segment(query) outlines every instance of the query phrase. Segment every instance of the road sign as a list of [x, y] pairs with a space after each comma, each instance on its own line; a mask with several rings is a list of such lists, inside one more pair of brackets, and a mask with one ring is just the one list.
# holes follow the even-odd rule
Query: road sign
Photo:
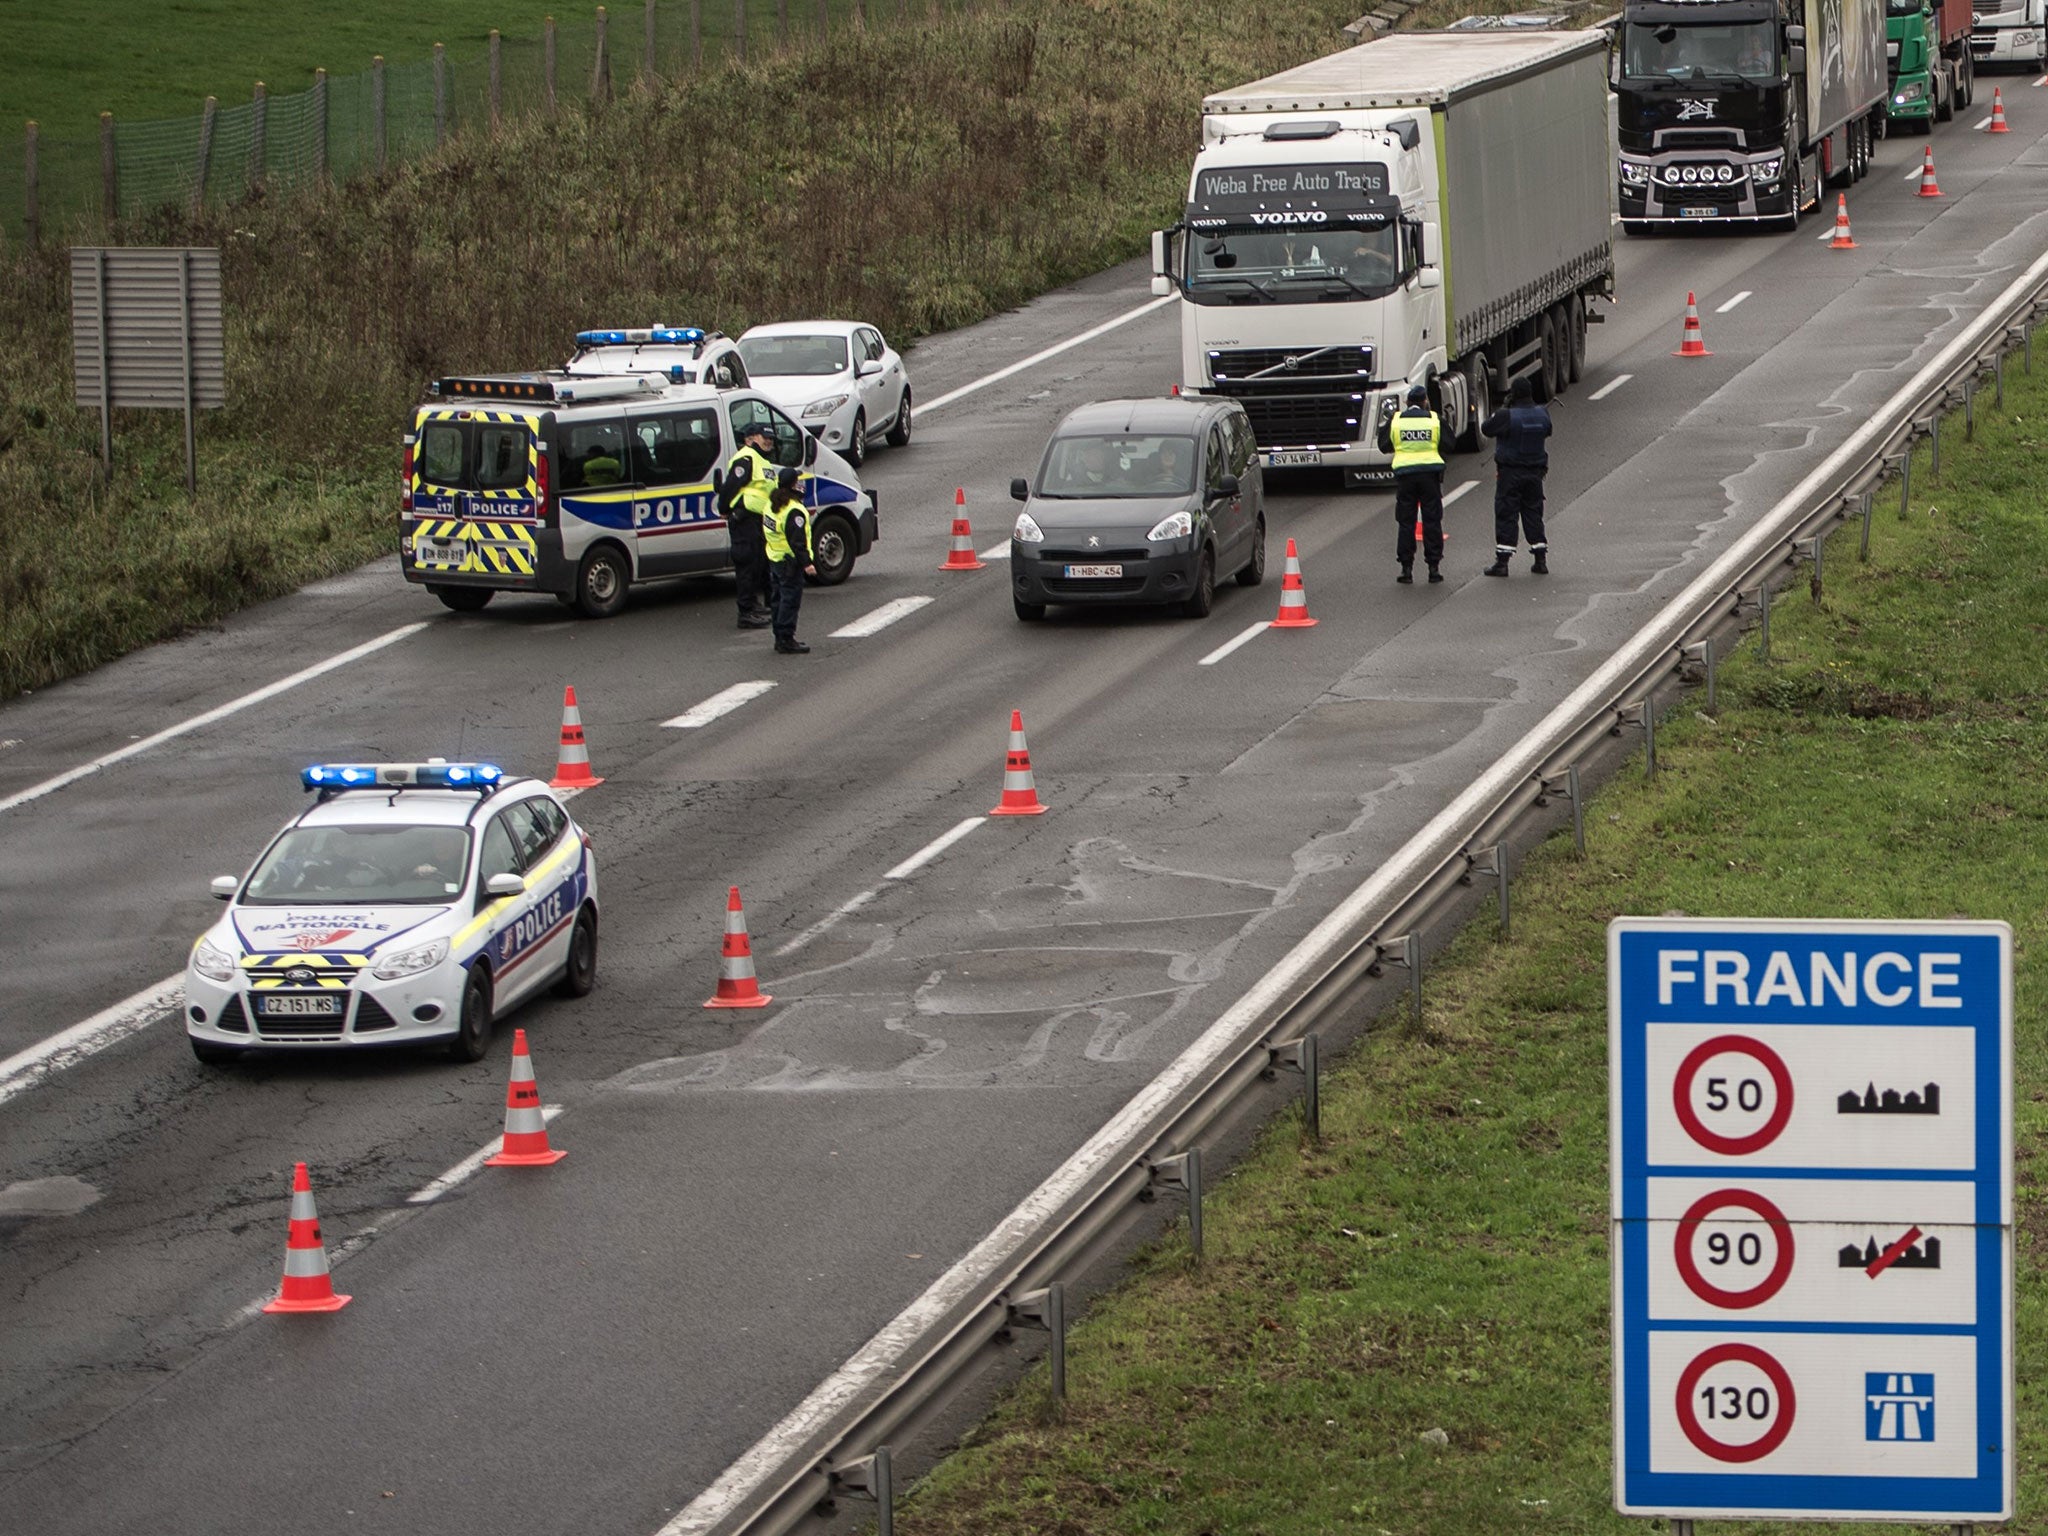
[[2011, 936], [2005, 923], [1617, 919], [1609, 927], [1616, 1509], [1679, 1519], [1758, 1517], [1977, 1523], [2011, 1519], [2013, 1510]]

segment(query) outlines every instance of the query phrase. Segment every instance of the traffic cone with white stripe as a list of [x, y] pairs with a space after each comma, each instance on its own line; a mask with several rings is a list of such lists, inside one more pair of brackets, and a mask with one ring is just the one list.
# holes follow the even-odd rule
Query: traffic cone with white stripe
[[1318, 621], [1309, 615], [1295, 539], [1289, 538], [1286, 545], [1281, 596], [1277, 616], [1270, 627], [1281, 628], [1313, 627]]
[[1828, 248], [1833, 250], [1857, 249], [1857, 243], [1853, 239], [1849, 217], [1846, 207], [1846, 194], [1838, 194], [1838, 208], [1833, 237]]
[[952, 544], [947, 560], [939, 569], [943, 571], [971, 571], [984, 569], [984, 563], [980, 561], [973, 546], [971, 527], [965, 511], [964, 488], [956, 488], [956, 510], [952, 525]]
[[1931, 144], [1925, 147], [1923, 163], [1917, 195], [1923, 198], [1940, 197], [1944, 195], [1938, 187]]
[[1688, 291], [1681, 346], [1672, 356], [1697, 359], [1714, 355], [1705, 348], [1695, 293]]
[[603, 779], [593, 775], [575, 691], [572, 685], [566, 687], [556, 775], [550, 782], [550, 788], [586, 788], [601, 784]]
[[1991, 117], [1987, 127], [1987, 132], [1997, 134], [2007, 133], [2011, 131], [2006, 119], [2002, 101], [2002, 88], [1995, 86]]
[[516, 1029], [507, 1095], [505, 1125], [501, 1150], [486, 1160], [486, 1166], [543, 1166], [553, 1164], [568, 1155], [565, 1149], [551, 1149], [525, 1031]]
[[714, 996], [703, 1004], [704, 1008], [758, 1008], [767, 1006], [773, 998], [759, 989], [739, 887], [729, 887], [725, 932], [722, 943], [720, 972]]
[[1010, 724], [1005, 774], [1000, 802], [989, 814], [1000, 816], [1029, 815], [1043, 814], [1048, 808], [1038, 799], [1020, 710], [1013, 710]]
[[262, 1309], [266, 1313], [336, 1312], [348, 1304], [352, 1297], [334, 1292], [306, 1163], [298, 1162], [294, 1168], [286, 1257], [280, 1293]]

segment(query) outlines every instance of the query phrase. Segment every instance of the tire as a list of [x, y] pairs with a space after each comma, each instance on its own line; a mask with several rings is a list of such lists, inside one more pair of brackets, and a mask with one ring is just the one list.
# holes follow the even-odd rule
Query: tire
[[1262, 514], [1256, 521], [1252, 553], [1246, 564], [1235, 573], [1235, 579], [1238, 585], [1245, 588], [1258, 587], [1265, 578], [1267, 551], [1266, 522]]
[[435, 586], [428, 588], [444, 606], [456, 612], [471, 613], [480, 611], [486, 607], [495, 595], [494, 590], [488, 588]]
[[1568, 303], [1561, 301], [1550, 310], [1552, 342], [1552, 398], [1561, 398], [1566, 394], [1571, 378], [1571, 321]]
[[211, 1067], [228, 1065], [238, 1060], [243, 1053], [239, 1048], [224, 1046], [188, 1035], [188, 1040], [193, 1054], [199, 1063]]
[[907, 385], [901, 398], [896, 419], [888, 430], [885, 441], [892, 447], [899, 448], [907, 446], [911, 440], [913, 424], [912, 417], [912, 395]]
[[1570, 317], [1569, 382], [1578, 384], [1584, 377], [1587, 345], [1587, 311], [1584, 296], [1576, 296], [1567, 303]]
[[842, 584], [850, 577], [856, 562], [858, 540], [854, 529], [844, 516], [834, 513], [819, 518], [811, 536], [814, 576], [810, 583], [825, 588]]
[[569, 940], [568, 955], [563, 975], [555, 986], [556, 995], [567, 998], [577, 998], [589, 995], [595, 986], [598, 955], [598, 922], [595, 908], [586, 905], [578, 915]]
[[1476, 453], [1483, 448], [1483, 436], [1480, 429], [1481, 424], [1492, 412], [1491, 387], [1491, 372], [1483, 352], [1473, 354], [1465, 363], [1466, 386], [1471, 418], [1453, 442], [1454, 448], [1461, 452]]
[[867, 425], [864, 409], [857, 409], [847, 447], [842, 455], [851, 467], [858, 468], [865, 462], [867, 448]]
[[623, 553], [615, 545], [603, 544], [593, 548], [584, 557], [578, 569], [574, 602], [580, 613], [589, 618], [600, 619], [615, 616], [625, 605], [630, 575]]
[[491, 979], [487, 969], [480, 962], [470, 968], [464, 988], [457, 1032], [445, 1049], [449, 1059], [457, 1062], [472, 1063], [482, 1060], [488, 1051], [493, 1028]]
[[[1935, 89], [1933, 121], [1943, 123], [1953, 120], [1956, 109], [1955, 91], [1951, 80], [1946, 71], [1936, 69], [1934, 73]], [[1948, 88], [1944, 89], [1944, 83], [1948, 83]]]
[[1032, 603], [1013, 596], [1013, 606], [1016, 618], [1020, 621], [1029, 623], [1043, 621], [1047, 612], [1047, 605], [1042, 603]]
[[1215, 591], [1215, 560], [1213, 550], [1205, 548], [1197, 570], [1194, 587], [1189, 597], [1181, 603], [1181, 613], [1186, 617], [1196, 619], [1206, 618], [1212, 610]]
[[1961, 108], [1968, 109], [1974, 103], [1974, 65], [1973, 58], [1966, 46], [1965, 51], [1960, 61], [1958, 103]]
[[1555, 344], [1551, 315], [1546, 311], [1536, 322], [1539, 344], [1539, 358], [1537, 368], [1529, 375], [1534, 403], [1547, 404], [1552, 398], [1553, 356]]

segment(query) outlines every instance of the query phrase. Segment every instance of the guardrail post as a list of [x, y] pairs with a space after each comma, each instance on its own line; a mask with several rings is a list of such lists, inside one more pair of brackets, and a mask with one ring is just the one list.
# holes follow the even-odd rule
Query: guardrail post
[[1823, 594], [1823, 556], [1826, 534], [1817, 532], [1811, 541], [1811, 570], [1809, 587], [1811, 600], [1816, 604], [1821, 602]]
[[488, 113], [490, 134], [495, 137], [502, 125], [502, 85], [501, 36], [498, 29], [491, 28], [488, 37]]
[[1910, 510], [1912, 450], [1914, 433], [1909, 430], [1901, 458], [1900, 477], [1901, 494], [1898, 516], [1900, 521], [1907, 521]]
[[1422, 1018], [1422, 957], [1420, 935], [1411, 933], [1373, 942], [1376, 958], [1367, 968], [1367, 975], [1377, 977], [1383, 974], [1383, 966], [1389, 964], [1405, 968], [1410, 972], [1412, 1022], [1419, 1028]]
[[1930, 484], [1939, 487], [1942, 410], [1938, 405], [1930, 421], [1929, 432], [1931, 455]]
[[2000, 410], [2004, 409], [2003, 388], [2003, 360], [2006, 349], [2002, 346], [1993, 358], [1993, 372], [1995, 395], [1995, 407]]
[[1316, 1033], [1309, 1033], [1293, 1041], [1268, 1048], [1269, 1064], [1263, 1075], [1270, 1081], [1280, 1069], [1300, 1071], [1305, 1080], [1303, 1114], [1306, 1131], [1311, 1141], [1320, 1142], [1319, 1037]]
[[101, 137], [101, 159], [103, 210], [104, 219], [110, 224], [119, 218], [118, 173], [114, 119], [110, 110], [100, 113]]
[[437, 42], [432, 47], [434, 145], [438, 149], [445, 143], [447, 130], [447, 101], [445, 47]]
[[1023, 1293], [1005, 1303], [1009, 1326], [1041, 1329], [1049, 1334], [1048, 1359], [1051, 1395], [1055, 1402], [1064, 1402], [1066, 1395], [1066, 1331], [1063, 1283], [1055, 1281], [1040, 1289]]
[[1697, 652], [1702, 665], [1706, 692], [1704, 708], [1710, 715], [1715, 708], [1716, 696], [1716, 672], [1714, 639], [1708, 635], [1698, 642], [1681, 648], [1681, 654], [1690, 658], [1691, 653]]
[[247, 163], [247, 184], [250, 194], [257, 196], [264, 194], [267, 177], [267, 89], [261, 80], [254, 83], [252, 101], [251, 137]]
[[382, 55], [373, 56], [371, 71], [371, 104], [373, 165], [375, 172], [381, 176], [386, 169], [387, 147], [387, 127], [385, 61]]
[[1488, 862], [1484, 864], [1474, 863], [1471, 872], [1490, 876], [1497, 879], [1500, 935], [1503, 940], [1511, 939], [1510, 871], [1510, 849], [1504, 841], [1493, 846], [1486, 854]]
[[1618, 706], [1615, 711], [1616, 722], [1610, 729], [1610, 736], [1619, 736], [1623, 725], [1632, 721], [1643, 726], [1646, 742], [1646, 775], [1654, 777], [1656, 770], [1655, 735], [1655, 707], [1653, 698], [1647, 697], [1633, 705]]
[[549, 15], [544, 18], [543, 29], [543, 100], [546, 113], [551, 122], [558, 116], [557, 80], [557, 31], [555, 17]]
[[24, 197], [25, 205], [24, 222], [27, 242], [32, 248], [39, 244], [40, 236], [39, 163], [39, 128], [36, 120], [28, 120], [25, 129]]
[[1768, 580], [1752, 592], [1737, 592], [1737, 614], [1743, 613], [1746, 604], [1754, 603], [1760, 619], [1759, 632], [1760, 636], [1758, 658], [1761, 662], [1769, 662], [1770, 638], [1770, 612], [1772, 595]]
[[1539, 807], [1547, 806], [1549, 797], [1557, 795], [1568, 799], [1572, 806], [1574, 843], [1577, 854], [1582, 858], [1585, 853], [1585, 843], [1583, 813], [1577, 764], [1567, 764], [1562, 774], [1547, 775], [1539, 777], [1539, 792], [1535, 804]]
[[1150, 1183], [1141, 1198], [1152, 1195], [1151, 1185], [1163, 1185], [1184, 1190], [1188, 1197], [1189, 1235], [1191, 1251], [1198, 1264], [1203, 1256], [1202, 1206], [1203, 1198], [1200, 1149], [1196, 1146], [1183, 1153], [1155, 1160], [1149, 1166]]
[[839, 1466], [829, 1466], [825, 1469], [829, 1480], [828, 1502], [842, 1493], [873, 1500], [878, 1505], [877, 1536], [893, 1536], [893, 1482], [890, 1449], [881, 1445], [873, 1454]]
[[196, 216], [202, 208], [209, 176], [218, 109], [217, 98], [209, 95], [203, 103], [198, 142], [195, 180], [190, 199], [190, 211]]
[[1861, 498], [1861, 530], [1859, 546], [1859, 562], [1867, 562], [1869, 557], [1872, 517], [1874, 505], [1874, 491], [1865, 491]]
[[1974, 398], [1976, 378], [1973, 373], [1964, 383], [1964, 404], [1966, 423], [1966, 442], [1974, 442]]

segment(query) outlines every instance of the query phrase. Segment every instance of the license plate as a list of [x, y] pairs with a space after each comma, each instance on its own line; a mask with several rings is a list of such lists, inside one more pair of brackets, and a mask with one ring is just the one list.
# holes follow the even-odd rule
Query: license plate
[[256, 1000], [258, 1013], [268, 1017], [293, 1016], [335, 1017], [341, 1014], [343, 999], [340, 995], [288, 996], [258, 996]]
[[1265, 456], [1268, 467], [1315, 466], [1322, 464], [1322, 453], [1318, 450], [1293, 450], [1291, 451], [1272, 451]]
[[414, 555], [416, 563], [459, 566], [467, 556], [467, 546], [463, 541], [445, 543], [415, 538]]
[[1119, 564], [1088, 564], [1084, 565], [1065, 565], [1063, 574], [1069, 579], [1120, 578], [1124, 573], [1123, 566]]
[[1689, 206], [1680, 208], [1681, 216], [1688, 218], [1712, 218], [1718, 215], [1718, 209], [1711, 206]]

